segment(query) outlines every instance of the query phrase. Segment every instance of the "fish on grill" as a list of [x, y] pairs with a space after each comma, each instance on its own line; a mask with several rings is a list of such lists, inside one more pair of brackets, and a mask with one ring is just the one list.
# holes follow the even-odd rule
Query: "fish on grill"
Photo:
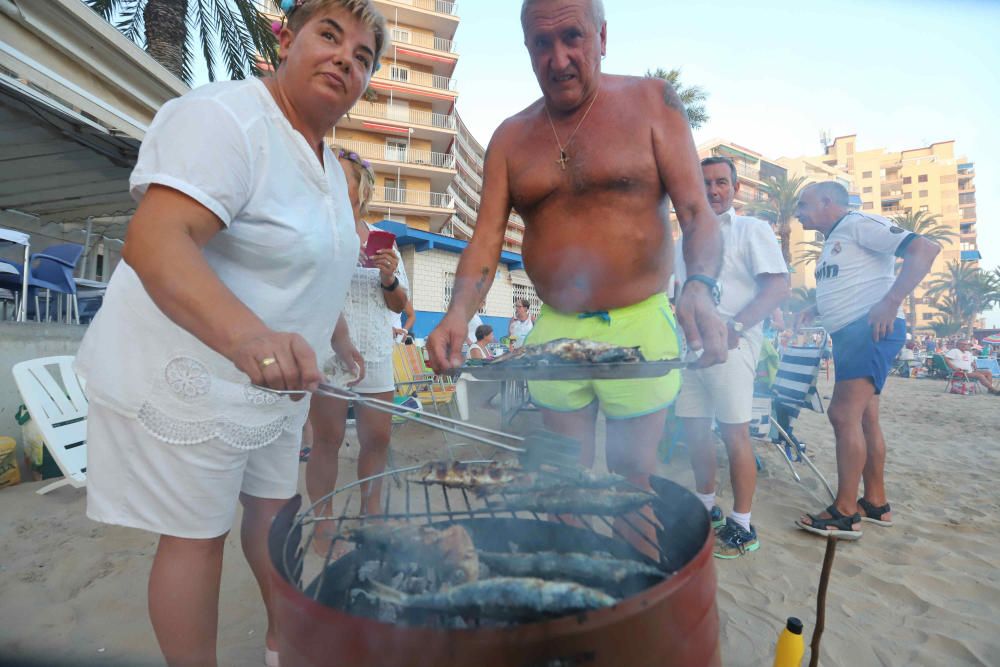
[[537, 345], [527, 345], [502, 356], [489, 364], [536, 364], [540, 365], [555, 363], [609, 363], [640, 362], [645, 360], [639, 347], [624, 347], [607, 343], [585, 340], [564, 338]]
[[620, 515], [635, 511], [650, 502], [652, 495], [639, 491], [606, 491], [598, 492], [588, 489], [571, 488], [545, 492], [517, 494], [506, 496], [492, 507], [499, 509], [556, 514], [569, 513], [603, 515]]
[[425, 464], [409, 478], [416, 483], [427, 485], [438, 484], [449, 488], [488, 489], [508, 484], [514, 481], [517, 468], [513, 465], [496, 462], [482, 463], [471, 463], [455, 461], [432, 461]]
[[666, 574], [662, 570], [637, 560], [629, 560], [595, 554], [547, 552], [543, 551], [530, 553], [510, 553], [478, 552], [480, 563], [487, 566], [492, 574], [501, 576], [537, 578], [547, 580], [568, 580], [601, 589], [614, 589], [625, 580], [634, 576], [640, 576], [664, 578]]
[[557, 472], [523, 472], [513, 475], [513, 479], [502, 485], [481, 487], [474, 490], [481, 496], [499, 492], [506, 494], [519, 494], [549, 492], [565, 489], [590, 489], [599, 490], [619, 487], [632, 488], [626, 477], [615, 474], [595, 473], [589, 470], [580, 469], [578, 470], [561, 470]]
[[443, 529], [438, 529], [425, 525], [389, 523], [367, 523], [352, 529], [345, 535], [360, 548], [371, 551], [377, 558], [403, 564], [413, 563], [440, 572], [446, 579], [457, 582], [475, 581], [479, 576], [478, 556], [471, 537], [463, 527], [456, 525]]
[[564, 615], [607, 607], [616, 603], [618, 599], [601, 591], [575, 583], [563, 581], [547, 581], [537, 578], [497, 577], [460, 585], [434, 593], [409, 595], [374, 581], [368, 582], [371, 586], [370, 594], [381, 601], [390, 602], [406, 608], [457, 614], [473, 614], [480, 618], [503, 619], [521, 619], [542, 615]]

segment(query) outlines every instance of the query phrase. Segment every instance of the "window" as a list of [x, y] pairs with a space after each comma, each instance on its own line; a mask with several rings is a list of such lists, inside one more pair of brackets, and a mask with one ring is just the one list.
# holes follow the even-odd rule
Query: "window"
[[911, 199], [912, 197], [912, 192], [907, 192], [903, 193], [903, 199]]
[[408, 68], [393, 64], [390, 68], [390, 78], [393, 80], [403, 82], [408, 82], [410, 77], [409, 78], [410, 71]]
[[872, 177], [872, 171], [866, 171], [862, 173], [862, 178], [863, 178], [867, 179]]
[[928, 182], [928, 176], [927, 174], [923, 174], [918, 176], [918, 181], [919, 183], [923, 183]]
[[925, 321], [929, 321], [933, 319], [934, 315], [933, 313], [923, 313], [921, 318]]
[[408, 145], [407, 139], [386, 138], [385, 149], [385, 159], [398, 162], [406, 162], [406, 156]]
[[393, 179], [387, 178], [385, 181], [385, 201], [399, 203], [406, 203], [406, 179]]
[[864, 187], [863, 189], [863, 193], [871, 193], [873, 189], [872, 187]]
[[928, 212], [929, 208], [927, 205], [922, 205], [919, 207], [919, 211], [924, 212]]
[[392, 27], [392, 40], [395, 42], [407, 43], [411, 43], [411, 35], [410, 31], [402, 29], [397, 27]]
[[523, 299], [529, 300], [529, 312], [533, 314], [537, 315], [541, 307], [542, 303], [533, 286], [534, 285], [517, 283], [515, 282], [512, 289], [512, 300], [514, 304]]
[[903, 184], [911, 184], [912, 182], [912, 177], [911, 177], [908, 176], [903, 178]]
[[873, 209], [873, 203], [871, 202], [864, 202], [862, 208], [865, 210], [869, 210]]
[[442, 310], [446, 311], [450, 305], [451, 300], [452, 298], [456, 274], [452, 272], [445, 272], [444, 277], [443, 306]]
[[924, 198], [928, 196], [928, 190], [920, 190], [918, 194], [919, 197]]

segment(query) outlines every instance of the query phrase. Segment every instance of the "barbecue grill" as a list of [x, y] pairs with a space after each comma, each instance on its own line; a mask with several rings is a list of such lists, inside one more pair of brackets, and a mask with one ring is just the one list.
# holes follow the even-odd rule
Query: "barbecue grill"
[[[360, 481], [330, 495], [334, 513], [320, 516], [323, 500], [300, 513], [301, 497], [293, 498], [275, 519], [270, 532], [269, 545], [280, 635], [281, 664], [285, 667], [305, 667], [334, 664], [356, 667], [439, 667], [452, 664], [487, 667], [720, 666], [715, 574], [712, 565], [710, 524], [702, 503], [691, 493], [665, 479], [653, 477], [648, 511], [620, 517], [601, 515], [548, 517], [542, 513], [502, 509], [504, 494], [482, 498], [465, 489], [419, 484], [403, 476], [417, 467], [382, 473], [396, 482], [384, 484], [384, 514], [363, 515]], [[636, 560], [659, 567], [664, 576], [637, 575], [626, 578], [607, 591], [620, 600], [613, 606], [567, 616], [498, 621], [449, 613], [405, 610], [386, 618], [386, 606], [358, 593], [363, 569], [372, 567], [371, 554], [361, 548], [343, 554], [350, 528], [372, 521], [391, 521], [445, 528], [459, 524], [469, 533], [478, 551], [529, 553], [544, 551], [609, 554], [615, 558]], [[313, 548], [320, 525], [332, 539], [320, 557]], [[655, 531], [655, 538], [641, 538]]]

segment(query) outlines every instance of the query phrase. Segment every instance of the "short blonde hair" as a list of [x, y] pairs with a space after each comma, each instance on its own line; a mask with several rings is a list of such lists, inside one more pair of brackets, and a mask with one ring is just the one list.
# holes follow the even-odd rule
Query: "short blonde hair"
[[332, 144], [331, 149], [337, 158], [348, 163], [354, 174], [358, 184], [359, 214], [367, 215], [369, 205], [374, 195], [375, 175], [370, 163], [356, 153], [336, 144]]
[[334, 7], [341, 7], [354, 16], [373, 31], [375, 39], [375, 51], [372, 64], [373, 71], [377, 69], [382, 55], [387, 45], [387, 36], [388, 32], [386, 20], [371, 0], [305, 0], [289, 12], [287, 20], [288, 27], [293, 31], [297, 31], [311, 19], [317, 12]]

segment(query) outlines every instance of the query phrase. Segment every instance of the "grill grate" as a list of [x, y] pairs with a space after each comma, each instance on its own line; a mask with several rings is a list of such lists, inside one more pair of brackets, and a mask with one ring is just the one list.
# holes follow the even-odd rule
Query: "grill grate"
[[[550, 520], [534, 511], [508, 509], [497, 504], [497, 498], [502, 502], [509, 497], [501, 492], [487, 497], [478, 497], [464, 488], [450, 488], [436, 484], [428, 485], [405, 479], [405, 474], [421, 469], [419, 465], [387, 471], [346, 485], [327, 495], [299, 514], [286, 536], [282, 556], [285, 576], [315, 600], [323, 587], [330, 565], [342, 555], [349, 541], [347, 534], [352, 526], [378, 521], [433, 524], [488, 517], [546, 521]], [[641, 540], [644, 550], [655, 554], [660, 566], [667, 571], [672, 569], [666, 553], [658, 542], [664, 539], [661, 526], [642, 512], [633, 512], [628, 515], [574, 514], [552, 515], [551, 520], [566, 525], [580, 527], [599, 535], [610, 536], [626, 542]], [[317, 581], [307, 589], [302, 587], [301, 579], [303, 560], [312, 550], [319, 529], [327, 533], [323, 538], [331, 541], [325, 552]], [[362, 488], [370, 483], [389, 477], [398, 478], [404, 476], [398, 493], [393, 493], [394, 483], [383, 484], [383, 513], [365, 515]], [[644, 524], [658, 537], [653, 542], [640, 527]], [[634, 534], [626, 535], [616, 523], [617, 519]], [[656, 496], [651, 496], [650, 504], [656, 514]], [[304, 534], [304, 544], [299, 548], [293, 542], [299, 542]], [[327, 505], [331, 508], [329, 514], [320, 514]], [[488, 459], [465, 463], [489, 463]], [[332, 522], [334, 530], [328, 530]]]

